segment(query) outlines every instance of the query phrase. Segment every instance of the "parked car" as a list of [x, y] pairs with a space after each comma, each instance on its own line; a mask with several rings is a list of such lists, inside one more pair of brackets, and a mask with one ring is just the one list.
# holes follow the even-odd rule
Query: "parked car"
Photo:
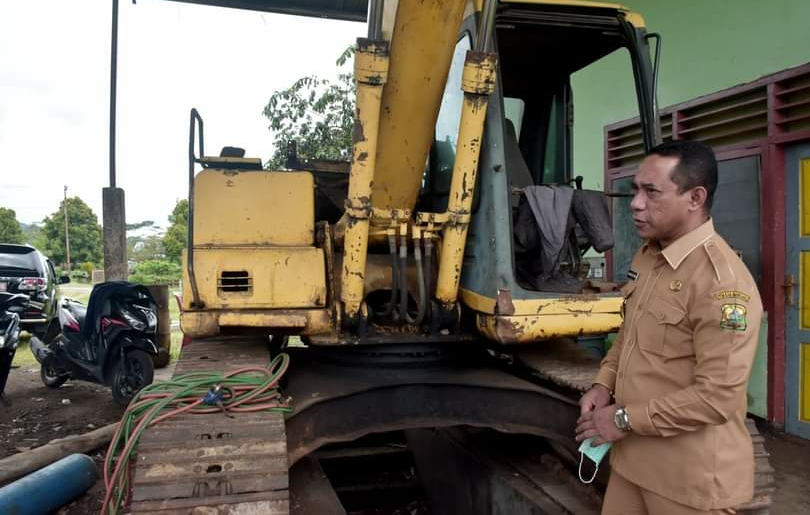
[[31, 300], [20, 315], [21, 327], [44, 341], [49, 342], [59, 334], [59, 326], [57, 313], [58, 303], [58, 285], [70, 282], [67, 276], [58, 277], [50, 260], [35, 248], [29, 245], [0, 244], [0, 291], [27, 294]]

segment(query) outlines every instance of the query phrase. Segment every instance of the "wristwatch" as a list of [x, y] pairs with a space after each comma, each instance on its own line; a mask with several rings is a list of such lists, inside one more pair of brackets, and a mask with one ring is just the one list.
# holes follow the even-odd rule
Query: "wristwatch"
[[614, 416], [614, 423], [619, 430], [623, 432], [629, 432], [631, 429], [631, 424], [628, 413], [624, 407], [620, 407], [615, 413]]

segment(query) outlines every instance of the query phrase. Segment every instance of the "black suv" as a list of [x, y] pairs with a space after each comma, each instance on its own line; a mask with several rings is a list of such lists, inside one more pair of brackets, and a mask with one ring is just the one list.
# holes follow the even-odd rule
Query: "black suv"
[[30, 302], [21, 315], [21, 326], [41, 339], [49, 341], [59, 333], [59, 325], [57, 316], [58, 302], [57, 297], [58, 285], [69, 282], [67, 275], [58, 279], [51, 261], [35, 248], [28, 245], [0, 244], [0, 291], [27, 294], [30, 298]]

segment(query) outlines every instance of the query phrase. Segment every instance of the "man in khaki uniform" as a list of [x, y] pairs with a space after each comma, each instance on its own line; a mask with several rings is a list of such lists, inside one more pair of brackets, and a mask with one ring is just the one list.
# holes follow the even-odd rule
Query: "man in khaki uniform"
[[647, 241], [634, 257], [623, 292], [625, 297], [624, 323], [591, 388], [580, 400], [581, 414], [576, 430], [578, 442], [595, 436], [594, 445], [613, 441], [610, 460], [612, 470], [601, 514], [651, 514], [734, 513], [731, 508], [752, 499], [754, 465], [751, 440], [744, 423], [747, 409], [747, 384], [757, 344], [762, 308], [756, 285], [745, 265], [714, 229], [709, 213], [717, 181], [717, 166], [712, 149], [696, 142], [676, 141], [653, 148], [642, 162], [634, 179], [634, 197], [631, 205], [638, 234]]

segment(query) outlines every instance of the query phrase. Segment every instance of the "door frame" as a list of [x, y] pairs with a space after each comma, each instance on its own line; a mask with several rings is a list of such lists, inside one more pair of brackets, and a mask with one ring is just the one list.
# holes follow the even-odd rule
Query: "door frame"
[[[807, 343], [802, 343], [801, 331], [810, 333], [810, 328], [803, 330], [800, 325], [800, 311], [802, 304], [802, 281], [800, 269], [800, 255], [802, 251], [810, 252], [810, 236], [802, 238], [800, 234], [801, 213], [800, 194], [801, 180], [799, 166], [800, 160], [804, 158], [810, 159], [810, 142], [805, 141], [784, 147], [785, 193], [786, 272], [795, 275], [797, 290], [794, 294], [793, 306], [785, 304], [785, 428], [787, 432], [805, 438], [810, 438], [810, 419], [804, 421], [800, 420], [801, 400], [801, 345], [810, 345], [810, 335], [807, 339]], [[806, 239], [808, 243], [801, 243], [799, 239]]]

